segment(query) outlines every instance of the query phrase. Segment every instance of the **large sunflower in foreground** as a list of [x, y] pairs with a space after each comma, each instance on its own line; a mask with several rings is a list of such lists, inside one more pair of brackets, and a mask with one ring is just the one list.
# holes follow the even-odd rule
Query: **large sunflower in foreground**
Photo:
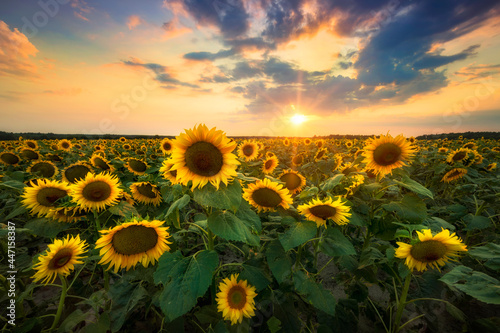
[[349, 223], [349, 219], [352, 215], [350, 212], [350, 207], [345, 205], [341, 201], [340, 197], [335, 201], [331, 198], [327, 198], [329, 199], [323, 201], [318, 199], [314, 199], [310, 202], [308, 204], [300, 205], [297, 208], [300, 213], [305, 216], [308, 220], [316, 222], [317, 226], [319, 227], [323, 225], [326, 226], [326, 221], [331, 218], [336, 224], [340, 225], [344, 225]]
[[468, 173], [467, 169], [463, 168], [454, 168], [445, 174], [441, 180], [443, 182], [449, 183], [452, 181], [459, 179], [463, 177]]
[[258, 144], [252, 141], [244, 140], [239, 146], [237, 150], [237, 153], [240, 158], [248, 162], [253, 160], [257, 158], [259, 153], [259, 149]]
[[280, 180], [285, 183], [285, 186], [291, 194], [296, 194], [302, 191], [306, 184], [306, 178], [297, 172], [293, 170], [285, 170], [287, 171], [283, 171], [279, 177]]
[[133, 183], [130, 187], [133, 199], [134, 199], [141, 203], [146, 204], [151, 204], [155, 206], [159, 205], [162, 201], [162, 197], [160, 191], [157, 186], [148, 182], [136, 182], [138, 183]]
[[243, 198], [259, 211], [272, 211], [279, 206], [283, 207], [284, 209], [288, 209], [289, 205], [293, 202], [289, 191], [280, 184], [273, 182], [267, 178], [262, 181], [260, 180], [255, 183], [249, 185], [244, 190]]
[[427, 269], [427, 266], [434, 267], [439, 270], [439, 266], [444, 266], [449, 261], [454, 261], [459, 255], [459, 253], [467, 251], [466, 245], [453, 233], [445, 229], [433, 236], [430, 229], [426, 229], [421, 232], [417, 231], [419, 241], [413, 245], [401, 242], [397, 242], [399, 247], [396, 250], [395, 256], [402, 259], [406, 259], [405, 263], [411, 271], [415, 268], [419, 271], [423, 271]]
[[100, 253], [102, 257], [99, 263], [103, 265], [110, 263], [107, 269], [114, 268], [115, 274], [121, 268], [128, 270], [140, 262], [145, 267], [156, 262], [163, 253], [170, 250], [169, 244], [173, 244], [167, 240], [171, 236], [168, 232], [168, 227], [161, 227], [164, 223], [164, 221], [155, 220], [151, 221], [143, 220], [133, 220], [109, 229], [99, 231], [102, 235], [96, 242], [96, 248], [101, 248]]
[[76, 182], [75, 184], [71, 185], [71, 196], [73, 197], [73, 201], [77, 203], [80, 207], [88, 211], [91, 210], [95, 210], [99, 211], [104, 209], [108, 206], [115, 205], [118, 201], [122, 194], [122, 191], [119, 187], [119, 181], [117, 177], [106, 173], [96, 174], [88, 173], [85, 178]]
[[244, 317], [249, 318], [255, 315], [255, 302], [254, 298], [257, 296], [255, 287], [248, 284], [246, 280], [237, 281], [238, 274], [234, 274], [229, 278], [225, 278], [219, 285], [219, 291], [216, 298], [218, 311], [222, 313], [224, 320], [231, 320], [231, 325], [241, 323]]
[[65, 183], [57, 181], [45, 179], [38, 179], [33, 186], [26, 186], [22, 195], [22, 204], [31, 210], [30, 213], [39, 217], [46, 215], [52, 209], [56, 206], [56, 201], [67, 196], [70, 189]]
[[177, 170], [177, 180], [186, 186], [189, 181], [192, 181], [192, 189], [197, 187], [201, 188], [209, 182], [218, 189], [221, 182], [227, 185], [229, 180], [237, 175], [236, 168], [240, 164], [237, 160], [235, 155], [231, 153], [236, 147], [236, 143], [227, 138], [224, 132], [215, 128], [209, 130], [206, 125], [201, 124], [191, 130], [187, 130], [176, 138], [170, 161], [173, 164], [170, 170]]
[[32, 267], [36, 272], [33, 277], [35, 282], [42, 280], [43, 284], [51, 283], [54, 281], [58, 274], [65, 276], [69, 275], [74, 268], [74, 264], [82, 264], [83, 255], [86, 251], [87, 245], [85, 241], [80, 239], [79, 234], [75, 238], [68, 236], [64, 239], [56, 239], [53, 243], [48, 245], [48, 250], [45, 255], [39, 255], [39, 262]]
[[411, 146], [410, 142], [407, 141], [403, 135], [399, 135], [393, 138], [390, 134], [386, 135], [382, 135], [378, 138], [369, 138], [364, 148], [364, 153], [366, 168], [374, 170], [375, 173], [381, 177], [383, 177], [387, 174], [392, 173], [392, 170], [404, 166], [412, 158], [415, 153], [415, 148]]

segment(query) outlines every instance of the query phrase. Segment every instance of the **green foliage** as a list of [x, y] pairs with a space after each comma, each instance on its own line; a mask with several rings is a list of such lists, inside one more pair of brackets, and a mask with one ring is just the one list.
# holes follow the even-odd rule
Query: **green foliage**
[[193, 191], [193, 199], [198, 203], [203, 206], [216, 208], [221, 209], [225, 209], [236, 210], [240, 205], [242, 198], [242, 190], [239, 181], [234, 181], [227, 185], [221, 184], [218, 190], [214, 186], [210, 185], [205, 186], [200, 189], [198, 188]]
[[218, 211], [208, 217], [208, 226], [214, 234], [224, 239], [244, 242], [250, 245], [258, 245], [260, 240], [258, 236], [252, 233], [252, 230], [248, 224], [229, 211]]
[[313, 238], [316, 233], [317, 227], [315, 222], [307, 221], [298, 222], [292, 223], [288, 230], [283, 234], [279, 234], [279, 239], [285, 251], [287, 251], [300, 245]]

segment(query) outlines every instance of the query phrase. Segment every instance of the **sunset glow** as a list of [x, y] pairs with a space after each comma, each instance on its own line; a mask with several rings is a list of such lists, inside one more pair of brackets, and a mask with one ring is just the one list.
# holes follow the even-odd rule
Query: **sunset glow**
[[279, 136], [302, 135], [405, 133], [413, 136], [443, 132], [496, 131], [500, 118], [500, 65], [496, 55], [500, 53], [500, 3], [493, 1], [449, 1], [439, 6], [433, 1], [366, 3], [362, 0], [346, 3], [326, 0], [274, 1], [229, 0], [213, 1], [164, 0], [143, 3], [132, 1], [49, 0], [28, 2], [4, 1], [0, 2], [0, 115], [2, 119], [0, 131], [90, 134], [144, 134], [175, 135], [199, 122], [222, 129], [229, 135], [268, 135]]

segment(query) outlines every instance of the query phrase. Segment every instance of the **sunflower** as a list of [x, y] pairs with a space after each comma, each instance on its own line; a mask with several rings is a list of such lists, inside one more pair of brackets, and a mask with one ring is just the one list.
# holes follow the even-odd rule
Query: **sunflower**
[[454, 257], [459, 257], [459, 252], [463, 252], [467, 251], [466, 245], [462, 243], [461, 239], [457, 237], [454, 232], [451, 234], [449, 230], [444, 229], [440, 232], [433, 236], [430, 229], [426, 229], [421, 232], [417, 231], [419, 241], [413, 245], [401, 242], [397, 242], [398, 247], [396, 250], [395, 256], [401, 259], [406, 259], [405, 263], [411, 271], [415, 268], [419, 271], [423, 271], [427, 269], [427, 265], [437, 268], [439, 271], [439, 266], [443, 266], [450, 261], [455, 261]]
[[97, 154], [95, 154], [91, 157], [90, 161], [93, 166], [98, 169], [104, 171], [111, 172], [115, 171], [115, 169], [106, 158]]
[[230, 320], [232, 325], [242, 322], [243, 317], [249, 318], [255, 315], [255, 302], [254, 298], [257, 296], [255, 287], [248, 284], [246, 280], [237, 281], [239, 274], [232, 274], [230, 278], [225, 278], [219, 285], [219, 291], [216, 295], [217, 307], [218, 311], [222, 313], [224, 320]]
[[317, 162], [327, 157], [327, 152], [326, 148], [319, 148], [314, 157], [314, 160]]
[[20, 152], [21, 157], [27, 159], [32, 160], [36, 160], [40, 158], [40, 157], [39, 153], [34, 150], [30, 148], [22, 148]]
[[160, 145], [161, 151], [165, 154], [169, 154], [171, 153], [173, 148], [173, 144], [172, 140], [168, 138], [164, 138], [161, 142]]
[[231, 153], [236, 148], [236, 143], [229, 140], [223, 131], [213, 128], [209, 130], [206, 125], [201, 124], [191, 130], [187, 130], [179, 135], [174, 142], [174, 147], [171, 158], [172, 166], [170, 170], [177, 170], [177, 180], [186, 186], [189, 181], [192, 181], [192, 189], [199, 187], [201, 188], [209, 182], [218, 189], [221, 181], [227, 185], [229, 179], [237, 175], [236, 169], [239, 164], [235, 155]]
[[355, 164], [351, 163], [343, 163], [343, 164], [339, 166], [338, 170], [345, 175], [349, 175], [350, 173], [354, 173], [359, 171]]
[[349, 140], [348, 139], [345, 143], [346, 148], [350, 148], [353, 147], [353, 142]]
[[306, 180], [304, 176], [293, 170], [287, 170], [283, 172], [282, 172], [280, 176], [279, 177], [280, 180], [285, 183], [285, 186], [291, 194], [296, 194], [302, 191], [306, 184]]
[[266, 178], [262, 181], [260, 180], [255, 183], [249, 185], [244, 191], [243, 198], [246, 200], [259, 211], [272, 211], [279, 206], [283, 207], [284, 209], [288, 209], [289, 205], [293, 202], [289, 191], [280, 184], [273, 182]]
[[446, 153], [448, 150], [448, 148], [442, 147], [438, 149], [438, 152], [441, 153]]
[[461, 162], [467, 159], [469, 155], [469, 154], [473, 154], [471, 150], [467, 148], [461, 148], [451, 152], [447, 157], [447, 158], [446, 162], [450, 164]]
[[123, 143], [128, 141], [127, 140], [125, 137], [120, 137], [119, 140], [119, 142]]
[[490, 164], [486, 167], [487, 172], [488, 171], [492, 171], [497, 168], [497, 163], [492, 163]]
[[290, 144], [290, 140], [288, 138], [284, 138], [286, 139], [283, 139], [282, 144], [283, 142], [283, 145], [288, 147]]
[[139, 159], [135, 158], [129, 158], [127, 161], [126, 166], [128, 170], [132, 173], [136, 175], [143, 175], [147, 169], [148, 167], [147, 163]]
[[159, 205], [162, 201], [162, 197], [159, 190], [157, 186], [152, 184], [148, 182], [136, 182], [138, 183], [133, 183], [130, 187], [131, 192], [134, 199], [141, 203], [147, 204], [151, 204], [155, 206]]
[[84, 240], [80, 240], [79, 234], [76, 238], [68, 236], [64, 239], [56, 239], [53, 243], [48, 245], [48, 250], [45, 255], [39, 255], [39, 262], [32, 267], [36, 272], [33, 276], [34, 282], [41, 280], [45, 284], [51, 283], [54, 281], [58, 274], [65, 276], [69, 275], [74, 268], [74, 264], [82, 264], [81, 258], [82, 259], [86, 257], [81, 255], [85, 253], [88, 246]]
[[303, 164], [304, 162], [304, 155], [301, 153], [294, 155], [291, 161], [293, 166], [299, 166]]
[[89, 166], [85, 163], [81, 161], [69, 165], [62, 173], [63, 177], [63, 179], [66, 181], [70, 183], [75, 183], [79, 180], [85, 178], [87, 174], [91, 172], [91, 170]]
[[271, 157], [276, 156], [274, 152], [270, 151], [267, 151], [265, 155], [266, 158], [270, 158]]
[[107, 270], [114, 267], [115, 274], [121, 268], [128, 270], [140, 262], [145, 267], [156, 262], [163, 253], [170, 250], [169, 244], [173, 244], [167, 240], [171, 236], [168, 232], [168, 227], [160, 227], [165, 222], [157, 220], [150, 221], [133, 219], [133, 220], [106, 230], [99, 231], [102, 235], [96, 242], [96, 248], [101, 248], [100, 253], [101, 259], [98, 263], [103, 265], [109, 263]]
[[162, 166], [159, 170], [159, 171], [163, 176], [165, 179], [169, 180], [172, 184], [176, 184], [178, 183], [177, 176], [177, 171], [175, 170], [171, 170], [172, 164], [169, 160], [164, 160], [162, 164]]
[[57, 181], [45, 179], [37, 179], [36, 184], [32, 182], [32, 186], [27, 186], [24, 188], [24, 192], [21, 196], [23, 199], [22, 204], [31, 210], [30, 213], [39, 217], [46, 215], [52, 208], [56, 207], [56, 201], [67, 196], [70, 190], [68, 186], [64, 183]]
[[342, 163], [343, 159], [341, 155], [339, 154], [335, 154], [332, 158], [333, 162], [334, 160], [334, 165], [332, 167], [332, 171], [334, 171], [338, 169]]
[[91, 210], [95, 210], [99, 211], [104, 209], [108, 206], [115, 205], [122, 194], [122, 191], [119, 187], [119, 182], [118, 178], [107, 173], [96, 174], [88, 173], [84, 179], [78, 181], [74, 184], [71, 185], [71, 196], [73, 197], [73, 201], [77, 203], [80, 207], [88, 211]]
[[125, 150], [129, 150], [133, 147], [129, 146], [131, 145], [127, 143], [125, 144], [121, 147]]
[[6, 165], [13, 165], [13, 166], [17, 165], [20, 161], [21, 160], [19, 156], [14, 153], [10, 152], [1, 152], [0, 155], [0, 163], [2, 163]]
[[477, 145], [473, 142], [469, 142], [465, 144], [461, 147], [464, 148], [465, 148], [473, 150], [477, 149]]
[[393, 169], [402, 167], [412, 158], [415, 153], [415, 148], [405, 139], [403, 135], [399, 135], [394, 138], [388, 134], [386, 136], [382, 135], [378, 139], [374, 137], [367, 140], [364, 150], [366, 168], [373, 169], [381, 178], [390, 173], [392, 173]]
[[31, 149], [38, 149], [39, 147], [38, 143], [36, 142], [38, 141], [32, 140], [25, 140], [23, 143], [25, 146]]
[[326, 221], [331, 218], [336, 224], [340, 225], [344, 225], [349, 223], [349, 219], [352, 215], [350, 212], [350, 207], [343, 204], [339, 196], [335, 202], [331, 197], [324, 201], [318, 199], [314, 199], [310, 202], [308, 204], [300, 205], [297, 208], [300, 214], [304, 215], [308, 220], [316, 222], [318, 228], [323, 225], [326, 226]]
[[304, 138], [304, 145], [308, 146], [309, 145], [313, 142], [312, 141], [310, 138], [306, 138], [305, 140]]
[[66, 139], [62, 139], [61, 141], [60, 139], [57, 145], [57, 146], [60, 150], [69, 151], [73, 147], [72, 142]]
[[238, 157], [245, 160], [246, 162], [251, 161], [257, 158], [259, 153], [259, 149], [257, 144], [256, 143], [252, 141], [244, 140], [239, 146], [237, 150]]
[[443, 182], [449, 183], [452, 181], [459, 179], [463, 177], [467, 174], [467, 169], [461, 168], [454, 168], [445, 174], [441, 180]]
[[276, 156], [272, 156], [272, 157], [267, 158], [264, 160], [262, 170], [264, 174], [271, 174], [278, 165], [279, 163], [278, 159]]
[[62, 158], [58, 155], [57, 154], [53, 154], [49, 153], [50, 154], [46, 154], [45, 157], [52, 162], [62, 162]]
[[52, 162], [48, 161], [35, 161], [29, 168], [28, 166], [27, 172], [30, 173], [34, 174], [38, 173], [44, 178], [50, 178], [54, 176], [58, 173], [58, 169]]
[[315, 144], [318, 149], [322, 148], [324, 146], [325, 142], [323, 139], [318, 139], [320, 140], [315, 141]]

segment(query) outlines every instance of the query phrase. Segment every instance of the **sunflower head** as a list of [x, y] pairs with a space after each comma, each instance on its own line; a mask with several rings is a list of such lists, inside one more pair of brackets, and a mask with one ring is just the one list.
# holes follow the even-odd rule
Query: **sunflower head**
[[85, 178], [87, 174], [91, 172], [91, 170], [89, 166], [83, 162], [79, 161], [81, 162], [77, 162], [70, 165], [62, 172], [64, 180], [70, 183], [75, 183], [79, 180]]
[[237, 150], [238, 156], [242, 159], [246, 161], [250, 161], [255, 160], [258, 156], [259, 152], [259, 148], [257, 144], [254, 141], [244, 140], [240, 145]]
[[25, 140], [23, 143], [25, 146], [31, 149], [38, 149], [39, 147], [38, 143], [36, 142], [38, 141], [32, 140]]
[[86, 256], [82, 256], [86, 251], [87, 245], [85, 241], [80, 239], [79, 234], [75, 238], [69, 235], [64, 239], [56, 239], [53, 243], [48, 245], [48, 251], [43, 255], [38, 256], [39, 262], [32, 267], [36, 272], [33, 277], [34, 281], [36, 282], [41, 280], [43, 284], [52, 283], [59, 274], [63, 276], [69, 275], [74, 268], [74, 264], [80, 264], [84, 263], [80, 260]]
[[419, 271], [423, 271], [430, 267], [434, 267], [439, 270], [439, 266], [444, 266], [446, 262], [456, 260], [460, 253], [467, 251], [467, 247], [462, 242], [455, 234], [451, 234], [449, 230], [444, 229], [440, 232], [433, 236], [430, 229], [426, 229], [421, 232], [417, 231], [418, 237], [418, 241], [413, 244], [409, 244], [401, 242], [397, 242], [399, 247], [396, 250], [395, 256], [402, 259], [405, 259], [405, 263], [411, 271], [415, 268]]
[[15, 153], [9, 152], [5, 152], [5, 151], [0, 153], [0, 163], [2, 163], [6, 165], [13, 165], [13, 166], [17, 165], [20, 161], [21, 160], [19, 156], [18, 157]]
[[159, 190], [157, 186], [148, 182], [140, 182], [136, 183], [133, 183], [130, 187], [131, 192], [134, 199], [141, 203], [154, 205], [155, 206], [159, 205], [162, 201], [162, 197]]
[[138, 175], [143, 175], [146, 171], [148, 167], [147, 163], [139, 159], [135, 158], [129, 158], [126, 164], [127, 169], [132, 173]]
[[262, 170], [264, 174], [271, 174], [278, 165], [279, 163], [278, 158], [275, 156], [271, 156], [273, 157], [266, 158], [263, 162]]
[[46, 179], [37, 179], [36, 184], [32, 182], [32, 186], [26, 186], [22, 195], [22, 204], [27, 207], [32, 215], [43, 216], [48, 214], [51, 209], [57, 206], [57, 200], [61, 199], [67, 196], [69, 192], [69, 187], [64, 183]]
[[254, 298], [258, 295], [255, 293], [256, 288], [248, 284], [247, 280], [242, 280], [238, 281], [238, 274], [234, 274], [229, 278], [225, 278], [219, 285], [219, 291], [216, 298], [218, 311], [222, 313], [224, 320], [230, 320], [232, 325], [242, 322], [243, 317], [249, 318], [255, 315], [255, 302]]
[[415, 148], [411, 146], [411, 143], [404, 138], [402, 134], [394, 138], [389, 134], [385, 136], [383, 134], [378, 138], [374, 138], [368, 139], [364, 149], [366, 168], [374, 170], [381, 178], [393, 171], [391, 170], [404, 166], [412, 158], [415, 153]]
[[467, 174], [467, 169], [461, 168], [454, 168], [445, 174], [441, 180], [443, 182], [449, 183], [455, 180], [459, 179], [463, 177]]
[[293, 170], [287, 170], [283, 172], [282, 173], [279, 177], [280, 180], [285, 183], [285, 186], [291, 194], [295, 194], [300, 193], [305, 186], [306, 184], [306, 180], [304, 176]]
[[52, 162], [48, 161], [44, 161], [40, 160], [42, 161], [36, 161], [32, 163], [30, 167], [28, 167], [27, 171], [28, 173], [37, 174], [43, 177], [44, 178], [50, 178], [58, 174], [58, 169]]
[[161, 151], [165, 154], [169, 154], [171, 153], [173, 148], [173, 144], [172, 140], [168, 138], [164, 138], [161, 142], [160, 145]]
[[319, 161], [326, 158], [327, 156], [327, 149], [325, 148], [319, 148], [314, 157], [315, 161]]
[[104, 171], [111, 172], [115, 171], [115, 169], [110, 163], [107, 159], [99, 154], [95, 154], [91, 157], [90, 161], [91, 163], [96, 169]]
[[280, 184], [273, 182], [266, 178], [262, 181], [260, 180], [255, 183], [249, 185], [244, 191], [243, 198], [246, 200], [259, 211], [272, 211], [280, 206], [285, 209], [288, 209], [290, 203], [292, 205], [292, 199], [289, 191]]
[[162, 166], [159, 170], [159, 171], [163, 176], [165, 179], [169, 180], [172, 184], [176, 184], [178, 183], [177, 178], [177, 171], [175, 170], [171, 170], [172, 164], [169, 160], [165, 160], [162, 162]]
[[352, 215], [350, 212], [350, 207], [342, 203], [340, 197], [335, 201], [331, 198], [324, 200], [314, 199], [307, 204], [301, 205], [298, 206], [298, 211], [308, 219], [308, 220], [316, 222], [318, 227], [325, 226], [328, 219], [333, 220], [336, 224], [340, 225], [344, 225], [349, 223], [349, 219]]
[[72, 142], [66, 139], [63, 139], [59, 141], [57, 145], [57, 148], [61, 150], [67, 151], [71, 150], [72, 146], [73, 148]]
[[221, 182], [227, 185], [229, 180], [237, 175], [236, 169], [239, 164], [235, 155], [231, 153], [237, 145], [234, 141], [230, 141], [222, 131], [215, 128], [209, 129], [204, 125], [200, 125], [192, 130], [187, 130], [176, 138], [170, 161], [172, 164], [171, 171], [176, 170], [178, 181], [185, 185], [192, 180], [192, 189], [205, 186], [209, 182], [218, 189]]
[[304, 154], [300, 153], [293, 155], [291, 162], [293, 166], [299, 166], [303, 164], [304, 162]]
[[135, 219], [109, 229], [99, 231], [103, 235], [96, 241], [96, 248], [100, 248], [100, 254], [102, 257], [98, 264], [105, 264], [110, 263], [107, 269], [114, 268], [115, 274], [121, 268], [128, 270], [140, 262], [145, 267], [156, 262], [163, 253], [170, 250], [169, 244], [173, 244], [167, 240], [170, 236], [168, 232], [168, 227], [161, 227], [164, 223], [164, 221], [155, 220], [151, 221]]
[[21, 157], [30, 160], [38, 160], [40, 157], [39, 153], [33, 149], [29, 148], [22, 148], [20, 152]]
[[487, 172], [488, 171], [492, 171], [497, 168], [497, 163], [492, 163], [490, 164], [486, 167]]
[[119, 181], [117, 177], [106, 173], [96, 174], [88, 173], [85, 178], [71, 185], [71, 195], [74, 201], [82, 208], [88, 211], [91, 210], [95, 210], [99, 211], [104, 209], [108, 206], [115, 205], [122, 194], [122, 191], [119, 186]]

